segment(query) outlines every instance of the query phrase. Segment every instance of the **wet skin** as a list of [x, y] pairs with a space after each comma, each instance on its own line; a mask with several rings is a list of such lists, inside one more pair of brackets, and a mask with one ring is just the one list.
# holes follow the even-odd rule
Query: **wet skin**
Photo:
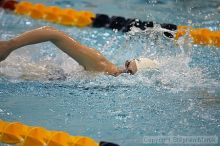
[[134, 60], [128, 61], [126, 61], [125, 65], [126, 66], [120, 69], [111, 62], [104, 57], [101, 53], [94, 49], [83, 45], [78, 42], [63, 32], [51, 27], [46, 26], [44, 27], [39, 28], [29, 31], [28, 31], [12, 39], [7, 41], [0, 41], [0, 62], [6, 59], [9, 54], [13, 51], [24, 46], [34, 44], [50, 41], [60, 49], [71, 57], [87, 70], [87, 71], [102, 72], [109, 75], [117, 76], [121, 74], [122, 73], [126, 73], [133, 74], [137, 72], [137, 68]]

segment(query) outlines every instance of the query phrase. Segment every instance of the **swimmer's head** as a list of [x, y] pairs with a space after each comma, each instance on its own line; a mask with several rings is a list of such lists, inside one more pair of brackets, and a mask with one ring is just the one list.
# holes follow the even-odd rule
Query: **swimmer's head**
[[125, 71], [123, 72], [128, 73], [132, 75], [133, 75], [137, 72], [138, 68], [137, 70], [137, 65], [135, 59], [131, 60], [127, 60], [125, 63]]
[[125, 62], [125, 66], [124, 73], [128, 73], [132, 75], [134, 75], [137, 71], [149, 69], [154, 69], [158, 67], [158, 62], [157, 62], [154, 60], [152, 60], [148, 58], [139, 58], [141, 59], [136, 59], [128, 60]]

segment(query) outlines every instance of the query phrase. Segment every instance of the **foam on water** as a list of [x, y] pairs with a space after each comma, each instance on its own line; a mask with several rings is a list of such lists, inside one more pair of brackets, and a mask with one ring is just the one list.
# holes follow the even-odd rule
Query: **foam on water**
[[[157, 60], [160, 64], [158, 70], [149, 70], [144, 72], [140, 72], [133, 76], [129, 77], [129, 75], [122, 75], [116, 79], [112, 80], [110, 76], [107, 82], [116, 82], [132, 84], [142, 84], [148, 86], [158, 86], [164, 88], [171, 89], [175, 91], [186, 90], [195, 87], [203, 86], [205, 83], [209, 82], [209, 87], [212, 83], [216, 85], [216, 81], [210, 79], [206, 79], [206, 74], [203, 70], [203, 68], [197, 67], [190, 67], [192, 47], [193, 47], [191, 41], [183, 38], [176, 42], [163, 36], [164, 30], [157, 26], [153, 29], [148, 29], [144, 31], [134, 27], [129, 33], [125, 35], [117, 34], [109, 32], [99, 33], [95, 30], [91, 30], [88, 32], [82, 30], [80, 41], [88, 44], [88, 45], [96, 48], [108, 58], [115, 63], [123, 66], [125, 60], [128, 60], [134, 58], [146, 57]], [[76, 62], [58, 49], [53, 45], [49, 43], [44, 43], [36, 45], [27, 46], [15, 51], [4, 61], [0, 65], [0, 72], [3, 77], [6, 77], [11, 80], [38, 80], [43, 81], [58, 80], [67, 81], [65, 80], [88, 79], [88, 76], [99, 80], [105, 85], [105, 77], [96, 74], [88, 75], [91, 73], [84, 71], [82, 67]], [[67, 33], [72, 33], [72, 32], [67, 29]], [[99, 42], [95, 39], [99, 38]], [[11, 35], [6, 38], [12, 37]]]

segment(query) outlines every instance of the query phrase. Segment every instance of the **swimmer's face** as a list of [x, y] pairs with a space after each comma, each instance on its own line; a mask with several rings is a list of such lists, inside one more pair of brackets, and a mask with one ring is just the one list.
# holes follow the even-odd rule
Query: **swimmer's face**
[[125, 72], [130, 74], [133, 75], [137, 72], [137, 66], [135, 60], [129, 60], [131, 61], [127, 60], [125, 63]]

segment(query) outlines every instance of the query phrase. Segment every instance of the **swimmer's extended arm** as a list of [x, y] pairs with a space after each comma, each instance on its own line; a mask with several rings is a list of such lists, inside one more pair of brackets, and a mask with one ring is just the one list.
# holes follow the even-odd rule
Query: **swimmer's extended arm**
[[116, 66], [109, 61], [100, 53], [94, 49], [85, 46], [76, 41], [75, 40], [64, 33], [55, 29], [51, 27], [43, 27], [26, 32], [13, 39], [6, 41], [8, 45], [5, 48], [3, 45], [3, 41], [0, 41], [0, 61], [4, 60], [12, 51], [24, 46], [43, 42], [50, 41], [67, 54], [75, 60], [87, 70], [91, 71], [104, 72], [111, 75], [117, 75], [121, 73]]

